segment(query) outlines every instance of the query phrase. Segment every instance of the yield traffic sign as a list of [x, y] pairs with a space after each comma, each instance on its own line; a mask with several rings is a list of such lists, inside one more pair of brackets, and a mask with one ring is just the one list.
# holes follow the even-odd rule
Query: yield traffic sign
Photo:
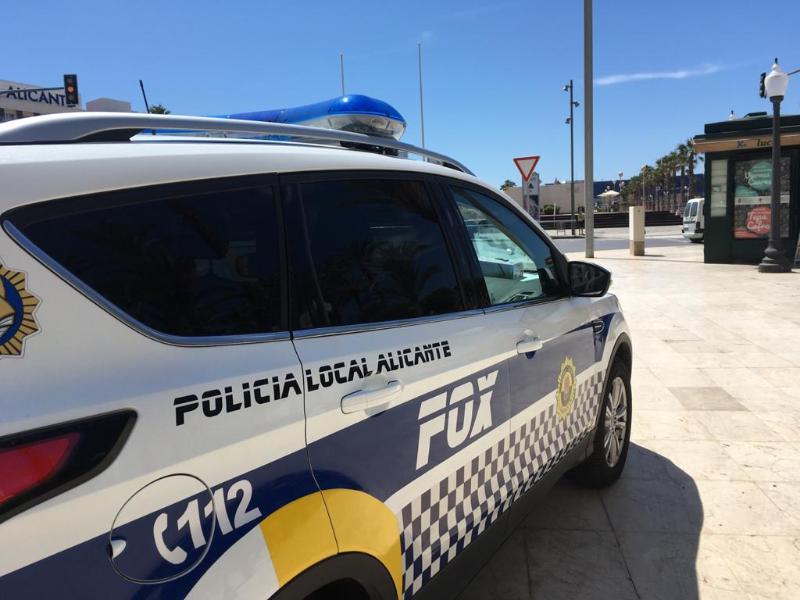
[[532, 156], [515, 158], [513, 159], [518, 169], [522, 176], [523, 180], [527, 182], [530, 178], [541, 156], [536, 156]]

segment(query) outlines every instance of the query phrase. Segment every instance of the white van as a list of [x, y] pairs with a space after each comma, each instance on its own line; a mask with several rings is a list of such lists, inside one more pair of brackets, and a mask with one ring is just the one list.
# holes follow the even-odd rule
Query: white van
[[691, 198], [686, 204], [684, 211], [682, 232], [684, 237], [695, 243], [703, 241], [704, 229], [704, 219], [703, 214], [704, 198]]

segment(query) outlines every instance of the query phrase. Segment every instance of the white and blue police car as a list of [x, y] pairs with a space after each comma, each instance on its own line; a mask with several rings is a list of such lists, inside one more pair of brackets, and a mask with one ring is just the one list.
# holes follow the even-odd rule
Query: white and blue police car
[[[539, 496], [565, 473], [586, 486], [606, 486], [618, 478], [625, 464], [631, 425], [631, 340], [606, 270], [592, 264], [567, 261], [530, 217], [451, 158], [386, 137], [284, 124], [174, 116], [85, 113], [36, 117], [0, 125], [0, 497], [0, 598], [370, 598], [443, 598], [458, 592]], [[203, 137], [216, 131], [274, 138], [266, 140]], [[149, 135], [151, 130], [194, 132], [197, 137]]]

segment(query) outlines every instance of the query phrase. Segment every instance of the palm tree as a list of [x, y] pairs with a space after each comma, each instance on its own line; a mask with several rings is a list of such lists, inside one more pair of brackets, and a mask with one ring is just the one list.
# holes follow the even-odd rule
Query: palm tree
[[621, 193], [621, 205], [631, 206], [636, 204], [636, 199], [641, 192], [642, 188], [642, 180], [640, 175], [636, 175], [631, 177], [625, 185], [621, 187], [620, 191]]
[[644, 165], [640, 172], [640, 176], [642, 180], [642, 205], [645, 206], [646, 211], [646, 185], [654, 180], [655, 169], [649, 165]]
[[154, 114], [162, 114], [167, 115], [172, 112], [164, 106], [160, 104], [156, 104], [149, 108], [149, 113]]
[[655, 177], [661, 188], [663, 193], [660, 199], [658, 193], [656, 193], [655, 204], [656, 210], [661, 210], [664, 204], [663, 195], [667, 189], [667, 182], [670, 175], [670, 159], [669, 155], [666, 155], [656, 160]]
[[660, 181], [663, 192], [660, 208], [662, 210], [667, 209], [671, 204], [674, 199], [674, 195], [675, 172], [679, 167], [680, 160], [677, 152], [673, 151], [657, 161], [657, 177]]
[[686, 143], [688, 149], [687, 162], [687, 166], [689, 182], [688, 183], [688, 198], [692, 198], [694, 195], [694, 170], [697, 162], [703, 161], [703, 157], [698, 155], [695, 150], [693, 141], [690, 137]]
[[686, 202], [686, 192], [687, 188], [685, 179], [686, 171], [689, 166], [690, 158], [690, 148], [691, 140], [687, 140], [687, 143], [682, 143], [677, 146], [676, 153], [678, 161], [678, 167], [680, 171], [681, 206], [684, 206]]

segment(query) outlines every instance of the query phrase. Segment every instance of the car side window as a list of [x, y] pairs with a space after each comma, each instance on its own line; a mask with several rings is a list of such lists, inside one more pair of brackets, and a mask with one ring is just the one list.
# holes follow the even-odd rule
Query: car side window
[[293, 277], [295, 289], [293, 304], [293, 326], [297, 329], [371, 323], [437, 315], [463, 310], [463, 301], [451, 258], [437, 214], [423, 184], [417, 181], [376, 179], [372, 180], [335, 180], [301, 183], [299, 189], [303, 220], [294, 243], [294, 256], [305, 253], [304, 261], [293, 261]]
[[271, 186], [221, 189], [210, 183], [192, 194], [174, 187], [148, 188], [58, 200], [18, 209], [8, 218], [24, 235], [81, 282], [135, 320], [159, 332], [183, 337], [200, 337], [268, 333], [282, 330], [281, 263], [275, 200]]
[[510, 209], [487, 195], [465, 188], [451, 186], [451, 191], [477, 257], [490, 300], [492, 306], [562, 296], [562, 290], [557, 278], [551, 249], [532, 228]]

